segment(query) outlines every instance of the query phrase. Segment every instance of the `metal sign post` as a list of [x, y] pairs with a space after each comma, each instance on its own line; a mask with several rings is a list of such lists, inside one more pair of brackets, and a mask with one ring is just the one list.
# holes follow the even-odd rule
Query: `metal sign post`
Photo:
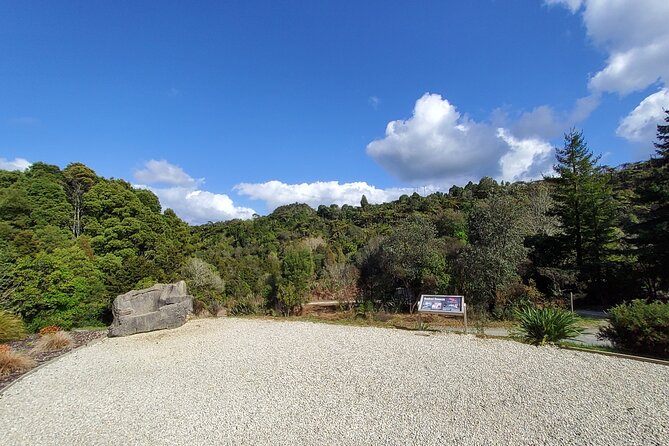
[[467, 334], [467, 323], [466, 304], [464, 300], [464, 296], [454, 295], [422, 295], [418, 304], [418, 316], [420, 321], [420, 312], [439, 314], [446, 316], [462, 316], [464, 319], [464, 329]]

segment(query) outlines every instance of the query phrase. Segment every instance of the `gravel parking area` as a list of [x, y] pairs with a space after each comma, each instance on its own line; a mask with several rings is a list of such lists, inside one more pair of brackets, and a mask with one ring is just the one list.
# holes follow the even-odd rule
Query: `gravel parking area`
[[446, 334], [427, 335], [411, 331], [293, 322], [225, 318], [194, 320], [179, 329], [104, 340], [75, 351], [21, 379], [0, 394], [0, 429], [2, 445], [204, 445], [208, 444], [253, 445], [438, 445], [609, 445], [613, 444], [666, 445], [669, 438], [669, 367], [660, 365], [553, 348], [538, 348], [509, 341], [479, 339], [470, 335]]

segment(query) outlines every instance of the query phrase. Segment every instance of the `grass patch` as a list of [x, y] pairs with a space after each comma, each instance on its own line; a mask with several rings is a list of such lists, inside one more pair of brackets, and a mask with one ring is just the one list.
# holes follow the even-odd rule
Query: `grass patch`
[[24, 324], [20, 317], [6, 311], [0, 310], [0, 342], [2, 342], [25, 339], [27, 333]]
[[34, 352], [43, 352], [61, 350], [73, 346], [74, 342], [72, 337], [69, 333], [62, 331], [57, 331], [45, 334], [39, 337], [33, 349]]
[[564, 347], [568, 348], [571, 347], [595, 351], [615, 353], [621, 353], [625, 354], [626, 353], [613, 347], [599, 345], [595, 345], [587, 344], [579, 342], [571, 341], [561, 341], [556, 344], [560, 347]]
[[0, 350], [0, 376], [6, 376], [16, 372], [21, 372], [26, 371], [36, 366], [36, 362], [31, 358], [23, 353], [15, 352], [10, 349]]

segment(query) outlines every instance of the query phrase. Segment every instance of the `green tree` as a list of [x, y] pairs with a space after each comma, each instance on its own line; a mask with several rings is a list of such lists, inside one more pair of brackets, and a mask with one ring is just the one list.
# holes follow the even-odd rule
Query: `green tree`
[[564, 147], [556, 149], [557, 164], [553, 167], [559, 176], [548, 179], [554, 186], [552, 190], [556, 213], [560, 219], [564, 233], [562, 241], [574, 251], [576, 267], [584, 281], [588, 284], [591, 295], [603, 299], [603, 282], [605, 262], [615, 238], [616, 208], [609, 176], [596, 165], [600, 157], [595, 157], [588, 148], [581, 131], [571, 130], [565, 137]]
[[94, 171], [81, 163], [71, 163], [63, 170], [63, 174], [65, 181], [67, 194], [73, 209], [73, 215], [71, 228], [73, 237], [78, 238], [82, 231], [82, 219], [83, 199], [84, 195], [92, 186], [95, 182], [97, 177]]
[[277, 298], [285, 313], [290, 314], [298, 307], [302, 305], [306, 300], [309, 289], [314, 276], [314, 262], [310, 250], [304, 246], [299, 245], [295, 246], [289, 246], [285, 249], [281, 265], [281, 279], [279, 283], [279, 290]]
[[410, 297], [417, 299], [424, 293], [445, 291], [450, 279], [448, 272], [442, 244], [436, 235], [436, 228], [429, 220], [417, 217], [401, 223], [390, 235], [386, 240], [384, 248], [384, 257], [385, 269], [394, 280], [410, 292]]
[[76, 245], [66, 249], [56, 249], [51, 253], [41, 252], [33, 257], [21, 257], [12, 271], [12, 292], [8, 299], [9, 306], [26, 320], [33, 330], [45, 325], [58, 325], [67, 329], [78, 326], [99, 324], [100, 319], [110, 303], [104, 286], [102, 274], [96, 267], [95, 263]]
[[470, 244], [463, 249], [457, 259], [459, 282], [459, 287], [472, 304], [481, 305], [492, 311], [497, 290], [519, 280], [518, 269], [526, 257], [526, 250], [523, 244], [524, 234], [522, 209], [517, 200], [509, 196], [493, 196], [485, 200], [477, 203], [470, 213], [468, 221]]
[[665, 125], [657, 124], [657, 142], [654, 143], [658, 157], [650, 161], [650, 175], [642, 181], [638, 189], [639, 202], [643, 207], [644, 211], [640, 222], [632, 228], [633, 242], [637, 248], [639, 261], [644, 267], [643, 271], [648, 278], [647, 284], [652, 298], [660, 298], [660, 292], [669, 290], [669, 110], [665, 110]]

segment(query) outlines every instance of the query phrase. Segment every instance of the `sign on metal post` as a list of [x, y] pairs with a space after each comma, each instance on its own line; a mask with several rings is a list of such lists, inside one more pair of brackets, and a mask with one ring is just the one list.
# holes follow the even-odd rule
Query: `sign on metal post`
[[463, 296], [455, 295], [421, 295], [418, 307], [418, 312], [430, 313], [455, 316], [463, 316], [464, 319], [465, 333], [467, 333], [467, 325], [466, 304]]

